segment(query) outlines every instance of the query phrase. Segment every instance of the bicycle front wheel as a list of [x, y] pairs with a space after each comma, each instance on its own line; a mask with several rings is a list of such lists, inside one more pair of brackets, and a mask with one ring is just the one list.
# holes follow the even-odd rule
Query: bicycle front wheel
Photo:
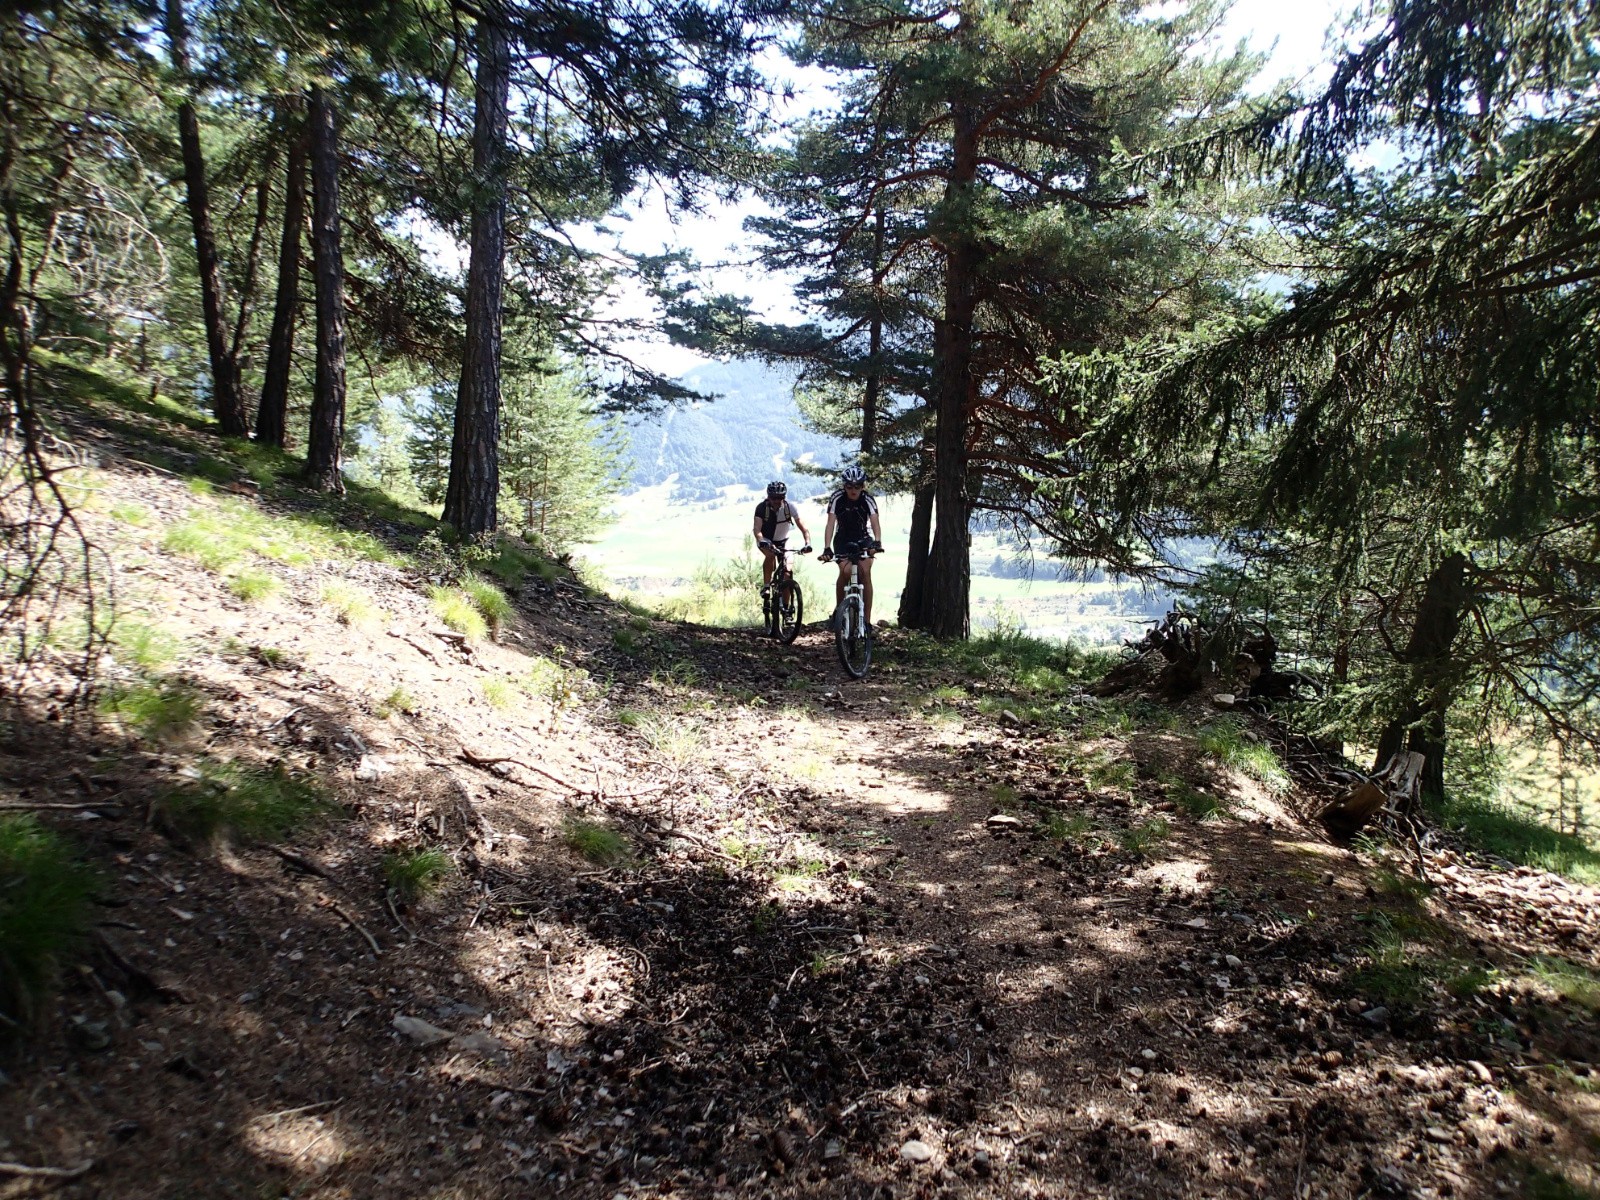
[[841, 665], [852, 678], [860, 679], [866, 675], [871, 662], [872, 646], [865, 621], [863, 609], [858, 599], [850, 598], [841, 606], [836, 629], [836, 646]]
[[785, 581], [775, 600], [777, 605], [776, 634], [783, 644], [792, 643], [797, 635], [802, 624], [803, 612], [803, 598], [800, 586], [793, 579]]

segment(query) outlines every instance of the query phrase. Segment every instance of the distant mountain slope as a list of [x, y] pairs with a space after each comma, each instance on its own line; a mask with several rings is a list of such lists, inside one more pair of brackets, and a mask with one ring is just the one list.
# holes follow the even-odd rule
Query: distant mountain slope
[[712, 402], [664, 412], [629, 424], [633, 465], [629, 478], [634, 487], [651, 487], [677, 475], [676, 495], [686, 500], [714, 499], [720, 488], [739, 483], [758, 490], [775, 477], [794, 481], [793, 460], [813, 461], [832, 466], [840, 461], [849, 444], [804, 429], [792, 397], [793, 375], [754, 361], [738, 360], [726, 363], [712, 363], [685, 374], [683, 382], [697, 390], [717, 395]]

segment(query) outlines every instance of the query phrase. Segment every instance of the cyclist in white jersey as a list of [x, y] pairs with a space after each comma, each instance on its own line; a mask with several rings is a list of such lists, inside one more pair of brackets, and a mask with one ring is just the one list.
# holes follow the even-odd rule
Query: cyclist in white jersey
[[764, 554], [762, 595], [768, 595], [779, 552], [783, 552], [792, 526], [798, 528], [806, 542], [800, 553], [807, 553], [810, 549], [810, 535], [798, 511], [787, 499], [787, 485], [781, 481], [773, 481], [767, 485], [767, 497], [756, 507], [753, 531], [757, 546]]

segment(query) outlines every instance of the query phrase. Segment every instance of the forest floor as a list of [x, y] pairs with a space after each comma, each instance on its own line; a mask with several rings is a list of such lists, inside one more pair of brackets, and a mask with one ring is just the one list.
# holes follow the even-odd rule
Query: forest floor
[[[1409, 849], [1335, 848], [1306, 814], [1322, 796], [1257, 751], [1273, 737], [1260, 717], [1222, 721], [1202, 696], [1186, 707], [1089, 697], [1081, 661], [1006, 638], [955, 650], [886, 629], [869, 679], [847, 682], [819, 629], [782, 648], [749, 632], [671, 624], [621, 607], [558, 573], [530, 574], [496, 638], [470, 642], [446, 629], [412, 560], [415, 527], [350, 505], [335, 525], [285, 483], [249, 484], [246, 455], [161, 414], [100, 400], [77, 407], [68, 431], [99, 463], [81, 477], [85, 526], [114, 560], [120, 623], [107, 675], [189, 704], [189, 720], [156, 722], [135, 703], [69, 732], [48, 672], [0, 747], [1, 805], [65, 805], [38, 813], [103, 865], [98, 940], [32, 1041], [0, 1057], [0, 1161], [63, 1171], [62, 1177], [0, 1172], [0, 1197], [1091, 1197], [1584, 1196], [1600, 1182], [1600, 910], [1594, 890], [1436, 841], [1421, 880]], [[269, 843], [182, 836], [182, 798], [278, 767], [319, 781], [329, 815]], [[408, 903], [384, 889], [385, 855], [444, 848], [455, 867], [437, 890]]]

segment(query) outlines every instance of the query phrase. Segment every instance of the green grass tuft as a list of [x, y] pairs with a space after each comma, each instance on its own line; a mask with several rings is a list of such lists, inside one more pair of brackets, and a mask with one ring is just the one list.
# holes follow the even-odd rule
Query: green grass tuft
[[1405, 922], [1388, 913], [1376, 913], [1372, 918], [1375, 928], [1367, 948], [1367, 962], [1351, 974], [1351, 983], [1361, 991], [1365, 997], [1390, 1005], [1414, 1005], [1425, 997], [1429, 982], [1428, 968], [1409, 952], [1406, 939]]
[[470, 596], [463, 589], [435, 586], [429, 591], [434, 612], [446, 626], [464, 635], [471, 640], [481, 640], [489, 634], [488, 623]]
[[1137, 779], [1137, 768], [1135, 763], [1125, 760], [1119, 760], [1107, 755], [1103, 755], [1091, 764], [1086, 774], [1086, 781], [1091, 788], [1097, 791], [1127, 794], [1133, 791]]
[[268, 598], [280, 590], [281, 584], [277, 578], [263, 571], [252, 569], [244, 569], [229, 577], [226, 586], [233, 595], [249, 603], [253, 603]]
[[224, 531], [214, 528], [210, 522], [202, 519], [191, 519], [169, 528], [163, 538], [162, 547], [167, 551], [193, 560], [208, 570], [221, 572], [241, 561], [244, 556], [243, 548]]
[[1592, 1013], [1600, 1012], [1600, 976], [1580, 965], [1559, 957], [1539, 956], [1531, 963], [1531, 972], [1540, 982], [1554, 991], [1563, 999], [1587, 1009]]
[[385, 855], [381, 865], [385, 884], [399, 899], [412, 904], [436, 892], [455, 869], [454, 861], [446, 851], [436, 848], [419, 848]]
[[1095, 830], [1095, 821], [1085, 814], [1076, 813], [1069, 816], [1059, 812], [1050, 812], [1046, 819], [1044, 827], [1046, 835], [1055, 840], [1082, 842]]
[[703, 742], [703, 732], [700, 727], [678, 716], [652, 713], [635, 724], [634, 729], [645, 741], [659, 761], [675, 768], [685, 767], [699, 757]]
[[248, 652], [267, 668], [278, 669], [297, 666], [296, 662], [288, 652], [278, 647], [262, 645], [252, 645], [247, 648]]
[[751, 931], [758, 937], [764, 938], [777, 929], [781, 923], [784, 910], [779, 904], [768, 901], [759, 906], [751, 916]]
[[244, 767], [234, 763], [206, 763], [201, 766], [199, 780], [170, 792], [158, 802], [157, 809], [165, 823], [176, 832], [195, 841], [213, 841], [227, 837], [266, 842], [279, 841], [295, 832], [329, 818], [338, 809], [311, 777], [288, 772], [280, 763], [269, 768]]
[[562, 823], [561, 836], [567, 846], [586, 860], [602, 866], [613, 866], [630, 858], [631, 850], [626, 837], [609, 825], [569, 815]]
[[160, 627], [130, 618], [117, 618], [111, 626], [109, 640], [116, 660], [145, 672], [156, 671], [170, 665], [182, 652], [183, 642], [178, 636]]
[[398, 712], [405, 715], [411, 715], [418, 711], [418, 703], [403, 686], [397, 686], [376, 705], [375, 714], [381, 719], [386, 719]]
[[112, 505], [109, 511], [110, 517], [120, 524], [141, 527], [150, 523], [150, 511], [144, 506], [134, 502], [120, 502]]
[[191, 685], [170, 680], [117, 685], [107, 690], [100, 698], [97, 709], [104, 714], [115, 717], [126, 728], [141, 737], [154, 741], [164, 741], [182, 736], [194, 726], [205, 703], [201, 694]]
[[509, 680], [496, 676], [486, 676], [480, 682], [481, 691], [487, 703], [493, 708], [499, 711], [509, 711], [516, 706], [520, 690]]
[[1178, 809], [1192, 818], [1202, 821], [1220, 820], [1228, 815], [1229, 809], [1227, 802], [1208, 792], [1204, 792], [1181, 780], [1175, 780], [1168, 784], [1168, 795]]
[[1222, 765], [1235, 769], [1259, 782], [1272, 794], [1280, 794], [1289, 788], [1291, 779], [1273, 749], [1247, 737], [1242, 726], [1236, 721], [1223, 719], [1202, 727], [1197, 736], [1201, 750]]
[[577, 707], [593, 691], [592, 682], [587, 672], [581, 668], [565, 666], [543, 656], [535, 656], [522, 685], [531, 697], [546, 701], [558, 712]]
[[506, 595], [498, 586], [479, 576], [468, 574], [462, 581], [461, 590], [468, 596], [491, 630], [496, 632], [513, 617], [515, 610]]
[[320, 601], [334, 610], [340, 623], [354, 627], [366, 627], [381, 624], [387, 619], [387, 614], [373, 602], [368, 594], [357, 587], [337, 581], [330, 581], [322, 586], [319, 597]]
[[91, 923], [94, 876], [60, 836], [40, 825], [32, 815], [0, 814], [0, 1017], [0, 1032], [10, 1025], [25, 1025], [37, 1018], [65, 962], [84, 939]]
[[1138, 855], [1147, 855], [1170, 835], [1171, 830], [1168, 821], [1157, 817], [1130, 827], [1119, 832], [1116, 838], [1122, 849], [1128, 853]]

